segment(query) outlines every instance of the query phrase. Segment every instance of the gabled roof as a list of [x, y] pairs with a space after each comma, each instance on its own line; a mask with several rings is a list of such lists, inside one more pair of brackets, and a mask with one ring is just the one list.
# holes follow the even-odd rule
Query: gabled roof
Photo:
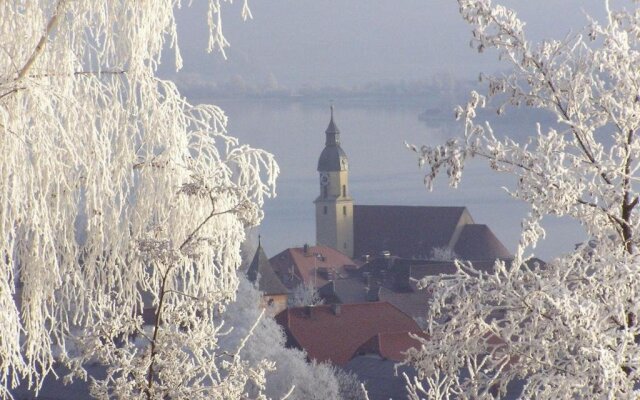
[[[324, 285], [329, 281], [327, 273], [332, 274], [335, 278], [348, 275], [345, 267], [355, 268], [356, 264], [352, 259], [340, 252], [328, 246], [320, 245], [318, 246], [308, 246], [296, 248], [289, 248], [279, 253], [270, 259], [271, 264], [278, 275], [282, 277], [286, 285], [291, 288], [302, 282], [320, 287]], [[293, 279], [288, 279], [285, 277], [290, 277], [293, 273]]]
[[419, 332], [420, 328], [413, 319], [389, 303], [383, 302], [374, 302], [370, 303], [349, 304], [291, 308], [283, 311], [276, 316], [276, 320], [285, 330], [288, 340], [288, 344], [304, 349], [307, 353], [309, 359], [314, 359], [320, 362], [329, 361], [337, 365], [344, 365], [352, 358], [363, 344], [375, 335], [381, 333], [404, 331], [409, 332]]
[[247, 271], [247, 276], [248, 280], [254, 283], [258, 280], [258, 289], [266, 295], [289, 294], [288, 290], [279, 279], [269, 261], [261, 245], [258, 245], [255, 255]]
[[318, 289], [319, 295], [324, 299], [325, 304], [344, 303], [360, 303], [367, 302], [367, 297], [368, 289], [362, 277], [350, 277], [343, 279], [337, 279], [329, 282]]
[[367, 341], [358, 349], [357, 354], [361, 355], [370, 354], [376, 354], [383, 358], [397, 362], [401, 362], [406, 358], [404, 354], [409, 348], [418, 347], [421, 345], [420, 341], [411, 337], [411, 334], [420, 336], [427, 338], [426, 334], [419, 332], [395, 331], [397, 332], [385, 332], [376, 334]]
[[504, 259], [513, 257], [511, 253], [507, 249], [494, 234], [487, 225], [479, 224], [469, 224], [464, 226], [454, 248], [455, 253], [462, 259], [467, 260], [494, 260], [500, 258]]
[[428, 313], [430, 302], [432, 299], [431, 293], [426, 290], [418, 290], [406, 292], [400, 292], [388, 289], [389, 288], [383, 288], [380, 292], [380, 300], [388, 302], [412, 317], [415, 319], [425, 319]]
[[383, 251], [389, 251], [394, 255], [407, 258], [422, 257], [428, 256], [434, 247], [444, 247], [449, 245], [460, 223], [474, 223], [465, 207], [400, 206], [354, 205], [354, 257], [359, 257], [365, 254], [376, 255]]

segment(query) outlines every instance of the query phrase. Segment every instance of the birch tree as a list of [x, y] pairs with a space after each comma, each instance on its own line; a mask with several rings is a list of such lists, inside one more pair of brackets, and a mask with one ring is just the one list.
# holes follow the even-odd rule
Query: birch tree
[[[411, 398], [504, 398], [508, 385], [521, 384], [521, 398], [552, 399], [609, 399], [638, 398], [640, 347], [639, 306], [640, 280], [638, 253], [638, 189], [640, 105], [640, 16], [636, 1], [616, 1], [617, 11], [605, 0], [606, 21], [588, 19], [585, 28], [560, 40], [528, 41], [523, 24], [514, 11], [486, 0], [458, 0], [461, 15], [473, 28], [472, 45], [479, 51], [495, 48], [501, 60], [510, 66], [510, 72], [501, 76], [482, 76], [489, 88], [485, 94], [472, 92], [468, 103], [456, 109], [457, 116], [464, 121], [464, 135], [439, 146], [413, 147], [426, 171], [425, 181], [429, 186], [439, 173], [446, 172], [453, 187], [460, 181], [465, 161], [472, 157], [485, 159], [495, 171], [515, 177], [507, 193], [529, 204], [529, 215], [522, 221], [522, 235], [512, 265], [498, 262], [493, 273], [478, 271], [469, 264], [459, 263], [456, 275], [422, 280], [420, 284], [435, 293], [427, 327], [430, 338], [408, 354], [407, 362], [416, 367], [418, 376], [409, 383]], [[530, 261], [536, 243], [546, 235], [542, 219], [549, 215], [577, 219], [591, 240], [542, 266]], [[499, 114], [517, 106], [546, 110], [556, 122], [550, 125], [539, 124], [531, 130], [528, 141], [518, 143], [509, 132], [494, 132], [489, 124], [476, 121], [476, 112], [491, 100]]]
[[[38, 0], [1, 2], [0, 12], [0, 180], [0, 398], [8, 397], [10, 389], [21, 382], [37, 389], [56, 362], [64, 362], [77, 374], [82, 375], [82, 363], [90, 359], [108, 365], [106, 378], [93, 382], [93, 394], [102, 398], [240, 398], [248, 381], [262, 388], [269, 362], [248, 365], [236, 353], [218, 352], [216, 339], [227, 329], [214, 318], [234, 296], [240, 247], [246, 227], [260, 223], [263, 197], [273, 194], [278, 168], [270, 154], [241, 144], [226, 132], [226, 115], [215, 105], [189, 105], [173, 84], [155, 76], [164, 49], [173, 48], [176, 68], [181, 68], [174, 12], [179, 0], [133, 1], [103, 1]], [[228, 44], [221, 31], [221, 11], [229, 6], [218, 0], [209, 0], [209, 51], [224, 51]], [[251, 16], [246, 4], [240, 4], [243, 17]], [[149, 319], [145, 327], [142, 316], [146, 308]]]

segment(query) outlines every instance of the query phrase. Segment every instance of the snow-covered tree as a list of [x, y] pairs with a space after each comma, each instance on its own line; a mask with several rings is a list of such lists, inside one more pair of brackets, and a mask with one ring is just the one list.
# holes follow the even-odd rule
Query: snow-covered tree
[[[561, 39], [532, 43], [526, 39], [523, 22], [509, 9], [486, 0], [459, 0], [460, 13], [473, 27], [473, 45], [479, 50], [495, 48], [504, 62], [511, 64], [511, 73], [497, 77], [481, 77], [489, 83], [487, 96], [473, 92], [469, 103], [455, 111], [464, 121], [464, 136], [440, 146], [414, 148], [427, 171], [426, 181], [429, 185], [439, 172], [445, 169], [453, 186], [459, 182], [466, 159], [473, 157], [485, 159], [494, 170], [515, 176], [508, 194], [530, 205], [513, 265], [497, 262], [494, 274], [478, 271], [468, 264], [459, 264], [455, 276], [427, 278], [420, 282], [435, 293], [428, 323], [429, 340], [422, 340], [422, 347], [408, 353], [408, 360], [419, 372], [411, 387], [411, 397], [448, 398], [501, 398], [509, 383], [524, 385], [520, 397], [541, 399], [576, 398], [638, 398], [640, 383], [640, 302], [638, 185], [640, 160], [640, 12], [635, 1], [615, 12], [605, 0], [606, 21], [589, 20], [585, 29]], [[546, 235], [541, 219], [549, 215], [577, 219], [591, 240], [542, 266], [529, 259], [537, 241]], [[498, 114], [509, 111], [510, 106], [530, 107], [548, 111], [555, 123], [533, 127], [521, 125], [520, 130], [531, 130], [530, 140], [518, 143], [509, 132], [494, 133], [488, 123], [476, 123], [476, 111], [490, 99], [496, 102]]]
[[288, 299], [288, 307], [296, 307], [311, 306], [323, 304], [323, 300], [318, 291], [313, 284], [307, 283], [302, 282], [295, 287], [293, 291], [290, 295]]
[[[57, 360], [66, 361], [76, 371], [89, 357], [109, 365], [106, 378], [94, 382], [94, 395], [105, 398], [236, 398], [244, 393], [247, 381], [262, 386], [268, 363], [247, 364], [234, 353], [218, 352], [217, 343], [222, 327], [217, 318], [236, 291], [240, 249], [246, 227], [260, 222], [263, 197], [273, 193], [278, 167], [269, 153], [243, 145], [225, 132], [226, 116], [217, 106], [188, 104], [173, 84], [155, 76], [163, 49], [172, 48], [177, 69], [181, 66], [174, 13], [178, 0], [134, 1], [124, 0], [106, 1], [35, 0], [0, 3], [0, 177], [0, 256], [0, 397], [7, 397], [9, 388], [23, 381], [36, 389]], [[209, 50], [223, 50], [228, 44], [221, 32], [221, 11], [225, 2], [210, 0], [208, 20], [210, 31]], [[67, 352], [71, 341], [81, 353]], [[241, 4], [243, 16], [250, 16], [247, 4]], [[142, 326], [146, 307], [150, 325]]]
[[342, 400], [368, 400], [368, 394], [362, 382], [359, 381], [357, 375], [351, 371], [347, 371], [338, 367], [333, 367], [335, 376], [338, 382], [339, 392], [339, 398]]
[[284, 332], [274, 319], [263, 314], [260, 306], [262, 294], [245, 278], [241, 278], [236, 300], [228, 306], [223, 316], [225, 323], [232, 327], [232, 332], [220, 338], [220, 348], [232, 351], [238, 348], [241, 342], [247, 337], [255, 322], [259, 321], [256, 328], [246, 341], [240, 354], [241, 358], [247, 361], [252, 365], [257, 364], [266, 359], [274, 362], [274, 369], [266, 373], [266, 382], [265, 393], [270, 398], [279, 399], [291, 391], [289, 399], [342, 399], [340, 383], [347, 380], [340, 375], [341, 380], [338, 381], [337, 371], [330, 365], [322, 363], [307, 362], [305, 352], [295, 349], [286, 348]]

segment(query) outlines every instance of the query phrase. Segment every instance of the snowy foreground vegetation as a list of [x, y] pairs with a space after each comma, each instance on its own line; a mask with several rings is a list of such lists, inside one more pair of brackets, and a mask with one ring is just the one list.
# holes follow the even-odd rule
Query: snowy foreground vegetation
[[[266, 377], [265, 393], [268, 398], [279, 399], [290, 393], [290, 399], [315, 399], [319, 400], [328, 399], [360, 400], [365, 398], [359, 383], [354, 375], [326, 363], [307, 362], [305, 353], [297, 349], [285, 348], [285, 334], [273, 318], [261, 318], [253, 333], [249, 336], [240, 353], [241, 357], [253, 365], [265, 359], [275, 363], [277, 369], [267, 372]], [[245, 278], [241, 277], [236, 301], [229, 305], [225, 312], [225, 323], [233, 328], [230, 334], [220, 338], [220, 347], [224, 349], [236, 349], [247, 336], [252, 328], [253, 322], [260, 318], [261, 293]]]
[[[92, 379], [92, 393], [99, 398], [160, 398], [219, 399], [239, 398], [251, 387], [255, 398], [263, 393], [265, 372], [274, 368], [269, 360], [244, 361], [238, 354], [243, 342], [233, 351], [219, 351], [218, 340], [226, 328], [218, 319], [239, 285], [236, 275], [246, 228], [260, 223], [263, 198], [273, 194], [278, 168], [270, 154], [241, 144], [225, 132], [226, 116], [217, 106], [187, 104], [172, 83], [155, 77], [163, 48], [173, 46], [177, 68], [181, 68], [174, 14], [178, 1], [43, 1], [10, 1], [0, 4], [1, 53], [0, 104], [1, 245], [0, 314], [0, 398], [10, 396], [8, 390], [20, 382], [36, 389], [57, 361], [66, 364], [77, 378], [83, 378], [82, 363], [96, 360], [109, 366], [104, 377]], [[210, 50], [223, 50], [227, 44], [220, 27], [220, 1], [209, 2]]]
[[[498, 77], [481, 76], [489, 87], [487, 95], [472, 93], [469, 103], [455, 112], [464, 122], [464, 136], [437, 147], [413, 147], [427, 171], [427, 185], [443, 170], [454, 187], [460, 180], [465, 161], [473, 156], [485, 159], [495, 171], [513, 175], [515, 181], [508, 194], [530, 205], [513, 266], [498, 264], [494, 274], [483, 273], [466, 264], [460, 264], [456, 275], [421, 281], [421, 285], [433, 291], [435, 297], [429, 315], [428, 328], [429, 340], [422, 340], [422, 348], [409, 353], [408, 362], [419, 372], [410, 389], [412, 398], [501, 398], [509, 385], [523, 387], [522, 398], [550, 399], [567, 398], [611, 399], [638, 398], [640, 383], [640, 309], [638, 178], [640, 163], [640, 13], [635, 2], [615, 2], [621, 11], [614, 11], [606, 1], [607, 21], [590, 20], [585, 29], [560, 40], [547, 40], [537, 44], [527, 41], [523, 24], [512, 11], [486, 0], [458, 0], [462, 16], [473, 28], [473, 45], [479, 50], [496, 49], [503, 61], [511, 66], [511, 73]], [[509, 132], [493, 132], [489, 125], [474, 121], [477, 109], [485, 106], [492, 99], [499, 114], [514, 106], [544, 109], [556, 116], [557, 125], [533, 128], [528, 143], [517, 143], [509, 139]], [[543, 217], [560, 216], [577, 219], [591, 239], [542, 267], [528, 260], [537, 241], [544, 237]]]

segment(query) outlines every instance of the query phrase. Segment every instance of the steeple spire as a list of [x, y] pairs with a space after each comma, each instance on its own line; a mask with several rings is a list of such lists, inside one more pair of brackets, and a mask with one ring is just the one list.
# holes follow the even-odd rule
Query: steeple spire
[[340, 146], [340, 132], [334, 120], [334, 107], [332, 103], [330, 106], [330, 121], [328, 126], [325, 131], [326, 136], [325, 147], [322, 152], [318, 164], [318, 171], [343, 171], [347, 169], [347, 165], [348, 163], [346, 155]]

